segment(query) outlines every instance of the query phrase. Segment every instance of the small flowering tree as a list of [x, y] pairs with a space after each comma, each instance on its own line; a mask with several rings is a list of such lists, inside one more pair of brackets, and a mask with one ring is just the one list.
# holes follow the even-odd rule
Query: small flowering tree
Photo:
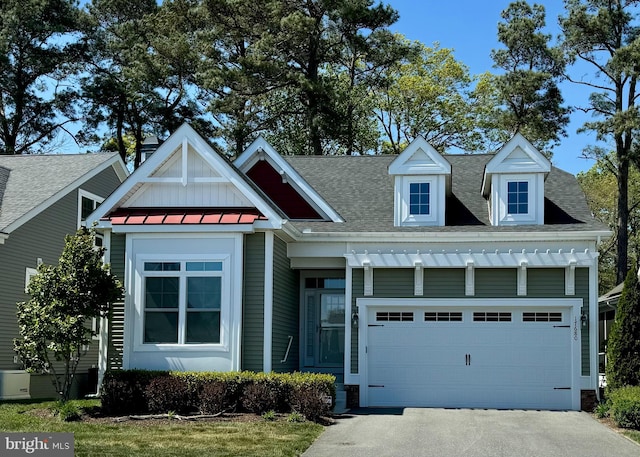
[[102, 263], [104, 248], [95, 247], [95, 233], [92, 229], [81, 228], [75, 234], [65, 237], [65, 246], [57, 266], [41, 265], [29, 284], [27, 291], [31, 297], [28, 301], [16, 304], [20, 338], [14, 340], [14, 347], [28, 372], [49, 373], [61, 401], [68, 401], [78, 363], [95, 334], [91, 325], [93, 319], [106, 316], [112, 304], [122, 296], [123, 290], [118, 280], [111, 275], [108, 267]]

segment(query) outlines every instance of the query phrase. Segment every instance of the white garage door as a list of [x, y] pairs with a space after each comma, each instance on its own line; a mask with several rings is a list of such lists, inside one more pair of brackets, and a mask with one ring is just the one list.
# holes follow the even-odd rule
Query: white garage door
[[369, 406], [469, 407], [486, 408], [571, 409], [571, 331], [568, 308], [518, 309], [445, 309], [382, 307], [369, 307], [367, 335], [367, 390]]

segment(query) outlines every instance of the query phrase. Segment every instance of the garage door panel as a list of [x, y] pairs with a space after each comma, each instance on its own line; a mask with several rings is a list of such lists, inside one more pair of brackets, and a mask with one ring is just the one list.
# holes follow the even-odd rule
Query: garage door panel
[[[511, 320], [502, 322], [477, 322], [473, 320], [474, 310], [463, 310], [464, 318], [462, 322], [425, 322], [423, 319], [425, 308], [413, 309], [414, 320], [410, 322], [388, 322], [368, 328], [367, 355], [368, 385], [377, 387], [367, 387], [369, 406], [412, 406], [570, 409], [571, 405], [571, 390], [563, 389], [571, 385], [571, 330], [559, 323], [541, 322], [523, 322], [521, 309], [510, 309]], [[370, 322], [375, 322], [375, 315], [372, 309], [369, 315]]]

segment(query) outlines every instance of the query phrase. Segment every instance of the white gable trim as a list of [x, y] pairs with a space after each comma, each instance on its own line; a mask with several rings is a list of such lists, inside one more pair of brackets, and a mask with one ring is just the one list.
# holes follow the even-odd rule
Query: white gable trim
[[520, 133], [516, 133], [495, 155], [487, 164], [484, 173], [482, 189], [483, 195], [488, 196], [490, 191], [491, 181], [491, 175], [501, 173], [549, 173], [551, 169], [551, 162], [541, 153]]
[[129, 173], [124, 163], [118, 154], [114, 156], [93, 169], [65, 187], [61, 190], [26, 213], [5, 228], [5, 233], [11, 233], [24, 224], [83, 184], [110, 167], [113, 167], [114, 171], [120, 180], [124, 181]]
[[389, 166], [389, 174], [392, 175], [431, 175], [435, 174], [439, 175], [443, 174], [447, 175], [451, 175], [451, 164], [421, 136], [417, 136]]
[[303, 198], [317, 211], [323, 216], [333, 222], [345, 222], [340, 216], [326, 201], [322, 196], [315, 191], [289, 163], [285, 161], [279, 153], [268, 143], [264, 137], [260, 136], [252, 142], [242, 154], [235, 159], [234, 164], [238, 169], [245, 173], [253, 167], [259, 160], [267, 160], [295, 190], [302, 194]]
[[[116, 208], [124, 205], [124, 203], [134, 196], [137, 190], [146, 183], [157, 183], [161, 182], [187, 184], [186, 165], [189, 146], [221, 177], [209, 178], [198, 178], [202, 182], [226, 182], [231, 184], [249, 200], [264, 215], [268, 218], [268, 224], [270, 228], [280, 228], [284, 222], [282, 218], [244, 178], [240, 173], [213, 149], [192, 127], [185, 123], [172, 134], [121, 186], [106, 199], [96, 212], [91, 215], [89, 220], [99, 221], [98, 227], [103, 228], [111, 227], [110, 222], [100, 220]], [[181, 154], [181, 176], [174, 178], [153, 177], [153, 174], [175, 154]]]

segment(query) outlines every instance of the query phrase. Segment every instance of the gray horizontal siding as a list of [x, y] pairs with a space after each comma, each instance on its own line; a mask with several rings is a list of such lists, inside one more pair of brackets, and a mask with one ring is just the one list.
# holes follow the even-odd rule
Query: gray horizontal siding
[[516, 269], [483, 269], [475, 269], [475, 297], [480, 298], [506, 298], [517, 297], [517, 273]]
[[[77, 229], [78, 215], [78, 191], [75, 189], [11, 233], [5, 243], [0, 246], [0, 369], [19, 369], [21, 366], [13, 364], [13, 339], [19, 337], [16, 316], [16, 303], [28, 300], [28, 295], [24, 292], [26, 267], [37, 268], [37, 258], [42, 258], [43, 263], [53, 265], [57, 264], [64, 245], [64, 237], [75, 233]], [[112, 168], [108, 168], [79, 187], [102, 197], [107, 197], [120, 183]], [[47, 376], [32, 375], [32, 398], [51, 397], [55, 392]], [[87, 369], [97, 366], [98, 340], [93, 340], [89, 351], [80, 360], [77, 372], [79, 378], [86, 378]]]
[[425, 269], [423, 272], [424, 277], [423, 282], [423, 293], [425, 297], [436, 298], [456, 298], [465, 296], [465, 269]]
[[[582, 311], [588, 315], [589, 311], [590, 290], [589, 285], [589, 268], [576, 268], [575, 273], [575, 298], [583, 298], [583, 304]], [[582, 327], [582, 375], [587, 377], [590, 373], [590, 366], [591, 366], [589, 354], [589, 331], [588, 327]]]
[[[273, 312], [273, 320], [272, 331], [273, 335], [272, 346], [272, 370], [278, 372], [292, 372], [299, 369], [299, 346], [300, 342], [299, 333], [299, 290], [298, 273], [290, 268], [290, 261], [287, 255], [287, 244], [276, 236], [274, 240], [274, 255]], [[294, 337], [286, 362], [281, 362], [284, 358], [289, 342], [289, 336]]]
[[244, 265], [243, 298], [242, 355], [241, 367], [245, 370], [258, 371], [263, 371], [264, 319], [264, 265], [265, 259], [264, 255], [265, 239], [264, 233], [257, 233], [245, 236], [244, 243]]
[[105, 198], [109, 196], [120, 184], [120, 180], [112, 167], [109, 168], [100, 173], [85, 183], [80, 186], [80, 189]]
[[561, 268], [532, 268], [527, 270], [527, 295], [532, 297], [541, 298], [556, 298], [565, 296], [565, 270]]
[[[124, 346], [124, 302], [121, 301], [114, 304], [110, 313], [108, 330], [109, 340], [107, 352], [107, 368], [113, 370], [122, 369], [122, 362]], [[116, 277], [124, 284], [125, 270], [125, 259], [126, 235], [113, 233], [111, 236], [110, 257], [112, 274]]]

